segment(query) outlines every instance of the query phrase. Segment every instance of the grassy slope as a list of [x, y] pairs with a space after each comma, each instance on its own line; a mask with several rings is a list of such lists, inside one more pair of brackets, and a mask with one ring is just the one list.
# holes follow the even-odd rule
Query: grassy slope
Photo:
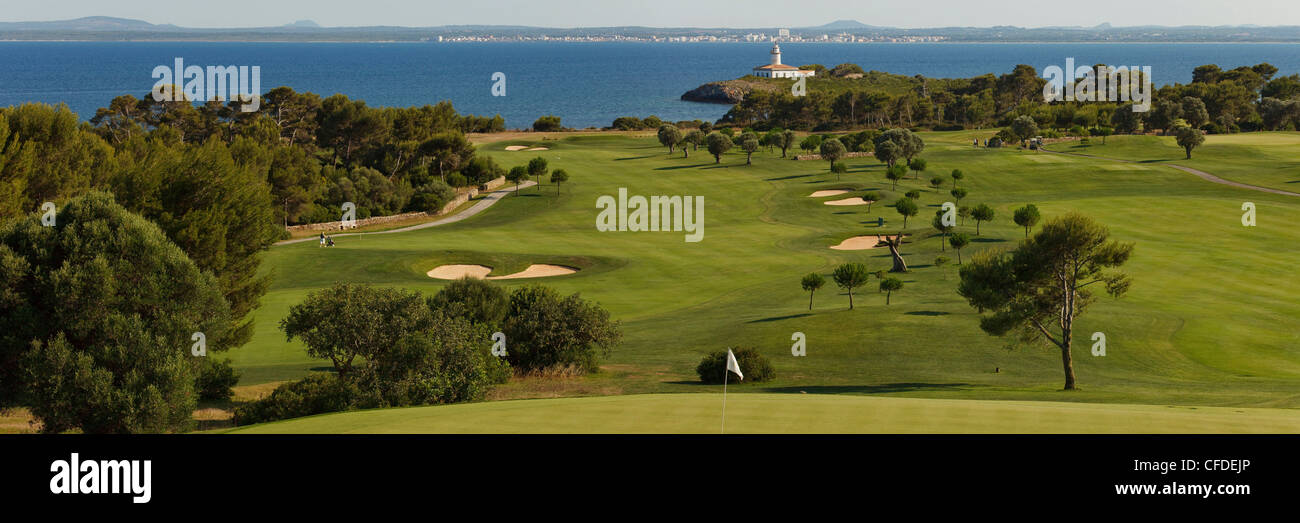
[[[1169, 407], [1142, 405], [1107, 405], [1049, 402], [985, 401], [790, 394], [729, 394], [726, 407], [726, 433], [1239, 433], [1275, 433], [1300, 431], [1300, 411], [1290, 410], [1211, 407]], [[234, 433], [716, 433], [721, 430], [721, 394], [656, 394], [590, 398], [570, 398], [495, 402], [400, 409], [384, 409], [309, 417], [237, 429]]]
[[1090, 145], [1067, 144], [1048, 147], [1050, 149], [1137, 161], [1149, 164], [1171, 163], [1201, 170], [1232, 181], [1300, 193], [1300, 132], [1269, 132], [1226, 135], [1207, 135], [1205, 143], [1193, 151], [1191, 159], [1186, 159], [1185, 151], [1177, 145], [1173, 136], [1114, 136], [1107, 139], [1104, 146], [1099, 138], [1093, 138]]
[[[869, 158], [849, 160], [850, 173], [840, 181], [827, 174], [825, 162], [794, 162], [761, 152], [747, 168], [742, 154], [729, 154], [719, 167], [702, 151], [672, 158], [650, 138], [600, 136], [548, 142], [547, 152], [505, 152], [506, 141], [481, 148], [510, 167], [540, 153], [575, 179], [558, 197], [551, 185], [504, 199], [489, 211], [458, 224], [408, 233], [346, 239], [332, 250], [306, 244], [272, 248], [264, 265], [277, 276], [258, 313], [256, 339], [232, 354], [246, 384], [293, 378], [328, 363], [307, 358], [299, 344], [285, 342], [275, 323], [310, 290], [338, 281], [372, 282], [434, 292], [443, 284], [423, 274], [440, 263], [486, 261], [514, 266], [539, 263], [577, 264], [585, 269], [576, 275], [541, 280], [565, 293], [578, 292], [610, 309], [625, 324], [625, 342], [606, 363], [606, 371], [583, 380], [614, 392], [701, 392], [692, 370], [704, 352], [732, 345], [754, 345], [772, 358], [780, 378], [769, 384], [741, 386], [735, 391], [884, 394], [948, 398], [1296, 407], [1300, 402], [1300, 283], [1290, 276], [1300, 231], [1286, 225], [1300, 222], [1300, 199], [1223, 187], [1159, 165], [1119, 163], [1011, 150], [974, 149], [969, 140], [989, 132], [926, 133], [929, 172], [890, 191], [881, 166]], [[977, 328], [977, 315], [955, 295], [956, 270], [930, 267], [940, 247], [928, 228], [930, 214], [948, 195], [924, 189], [922, 215], [910, 221], [913, 240], [902, 249], [913, 269], [889, 308], [870, 285], [851, 312], [845, 296], [830, 288], [820, 291], [811, 313], [797, 278], [848, 261], [864, 261], [875, 270], [888, 268], [887, 251], [834, 251], [826, 248], [853, 234], [898, 231], [902, 221], [889, 207], [830, 207], [805, 195], [824, 188], [883, 189], [887, 201], [954, 167], [967, 172], [968, 204], [990, 203], [999, 215], [969, 249], [1012, 246], [1024, 233], [1009, 220], [1013, 208], [1032, 201], [1048, 216], [1076, 209], [1107, 224], [1118, 239], [1138, 242], [1136, 255], [1126, 268], [1136, 280], [1129, 298], [1099, 301], [1078, 324], [1076, 366], [1083, 392], [1062, 394], [1058, 355], [1041, 347], [1009, 349]], [[616, 193], [619, 186], [641, 195], [704, 195], [706, 202], [705, 241], [685, 244], [682, 233], [598, 233], [594, 227], [596, 196]], [[1239, 223], [1241, 201], [1259, 204], [1260, 227], [1245, 229]], [[1105, 331], [1110, 346], [1106, 358], [1088, 356], [1090, 332]], [[788, 345], [795, 330], [808, 335], [808, 357], [792, 358]], [[883, 230], [874, 226], [877, 215], [888, 220]], [[1124, 141], [1112, 136], [1108, 149]]]

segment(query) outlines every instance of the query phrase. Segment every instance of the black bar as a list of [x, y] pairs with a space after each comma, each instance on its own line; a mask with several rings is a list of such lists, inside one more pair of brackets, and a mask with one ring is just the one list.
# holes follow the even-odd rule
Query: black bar
[[[849, 436], [451, 436], [429, 435], [301, 436], [145, 436], [18, 436], [0, 438], [5, 453], [0, 492], [6, 506], [55, 507], [125, 514], [161, 513], [170, 508], [231, 514], [225, 507], [288, 506], [328, 511], [339, 505], [382, 503], [385, 512], [449, 504], [481, 507], [489, 512], [537, 507], [580, 509], [590, 503], [641, 506], [654, 500], [650, 511], [733, 498], [742, 512], [786, 505], [794, 509], [812, 502], [823, 508], [910, 507], [939, 510], [963, 507], [1005, 516], [1041, 502], [1071, 507], [1069, 512], [1131, 507], [1193, 510], [1282, 504], [1295, 498], [1298, 436], [857, 435]], [[51, 464], [74, 454], [84, 460], [151, 460], [151, 500], [133, 504], [131, 494], [53, 494]], [[1167, 494], [1119, 495], [1115, 485], [1176, 485], [1248, 486], [1249, 494]], [[1193, 462], [1198, 470], [1183, 470]]]

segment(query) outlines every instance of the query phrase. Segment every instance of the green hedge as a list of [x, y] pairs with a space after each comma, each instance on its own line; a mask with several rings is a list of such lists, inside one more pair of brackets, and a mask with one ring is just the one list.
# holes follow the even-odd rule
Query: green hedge
[[[775, 370], [769, 360], [753, 348], [740, 347], [732, 349], [742, 372], [744, 376], [743, 382], [760, 382], [769, 381], [776, 378]], [[696, 370], [702, 382], [708, 384], [723, 384], [726, 366], [727, 350], [722, 350], [711, 353], [703, 358]], [[729, 383], [736, 383], [739, 379], [733, 375], [726, 378]]]

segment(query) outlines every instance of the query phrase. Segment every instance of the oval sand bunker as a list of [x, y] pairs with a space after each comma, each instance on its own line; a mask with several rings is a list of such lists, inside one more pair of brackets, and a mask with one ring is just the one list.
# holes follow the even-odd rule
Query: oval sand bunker
[[480, 265], [443, 265], [428, 271], [427, 275], [432, 278], [452, 280], [468, 277], [483, 279], [491, 272], [492, 268]]
[[565, 266], [545, 264], [531, 264], [523, 271], [507, 275], [490, 277], [486, 276], [492, 271], [491, 267], [479, 265], [446, 265], [440, 266], [428, 272], [427, 275], [432, 278], [452, 280], [468, 277], [478, 279], [497, 280], [557, 276], [576, 273], [577, 269]]
[[875, 202], [864, 200], [859, 197], [854, 197], [852, 198], [848, 198], [823, 202], [825, 205], [840, 206], [867, 205]]
[[865, 250], [874, 248], [880, 243], [880, 239], [879, 235], [872, 235], [868, 236], [856, 236], [844, 240], [837, 245], [829, 247], [830, 249], [841, 250]]
[[883, 242], [884, 237], [877, 235], [869, 235], [865, 236], [857, 236], [846, 239], [837, 245], [829, 247], [830, 249], [841, 250], [866, 250], [875, 248]]
[[523, 271], [508, 275], [493, 277], [489, 277], [490, 280], [526, 278], [557, 276], [576, 273], [577, 269], [564, 266], [545, 264], [532, 264]]
[[817, 198], [833, 196], [844, 194], [850, 192], [847, 190], [820, 190], [812, 193], [808, 196], [812, 198]]

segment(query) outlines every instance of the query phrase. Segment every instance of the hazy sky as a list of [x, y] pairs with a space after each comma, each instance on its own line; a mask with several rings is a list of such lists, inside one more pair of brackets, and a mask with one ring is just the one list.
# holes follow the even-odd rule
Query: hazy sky
[[985, 0], [740, 0], [654, 0], [634, 1], [612, 0], [233, 0], [211, 1], [173, 0], [165, 3], [154, 0], [49, 0], [41, 1], [13, 1], [0, 10], [0, 21], [48, 21], [98, 15], [139, 19], [154, 23], [199, 27], [253, 27], [279, 25], [308, 18], [324, 26], [490, 24], [568, 27], [629, 25], [686, 27], [793, 27], [819, 25], [838, 19], [854, 19], [867, 24], [894, 27], [1095, 25], [1106, 21], [1116, 26], [1149, 25], [1300, 25], [1300, 0], [1025, 0], [1007, 1]]

